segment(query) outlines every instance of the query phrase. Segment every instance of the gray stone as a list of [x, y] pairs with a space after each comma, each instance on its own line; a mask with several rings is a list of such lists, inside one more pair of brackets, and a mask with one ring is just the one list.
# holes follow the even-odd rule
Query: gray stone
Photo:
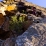
[[27, 30], [21, 35], [17, 37], [16, 42], [18, 46], [44, 46], [45, 43], [46, 45], [46, 25], [45, 27], [46, 24], [42, 23], [38, 23], [40, 24], [34, 24], [27, 29], [29, 30]]
[[7, 38], [2, 44], [2, 46], [15, 46], [15, 38]]

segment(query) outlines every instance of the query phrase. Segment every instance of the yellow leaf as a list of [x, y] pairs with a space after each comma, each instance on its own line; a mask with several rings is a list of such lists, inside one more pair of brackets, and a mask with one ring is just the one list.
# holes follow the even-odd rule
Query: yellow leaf
[[14, 10], [14, 7], [12, 6], [8, 6], [7, 9], [9, 11]]

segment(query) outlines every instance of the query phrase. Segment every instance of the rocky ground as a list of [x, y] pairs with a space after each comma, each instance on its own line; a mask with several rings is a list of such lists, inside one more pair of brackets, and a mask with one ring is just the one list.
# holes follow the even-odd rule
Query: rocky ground
[[[46, 14], [44, 18], [33, 16], [35, 15], [30, 16], [33, 18], [33, 22], [31, 26], [30, 24], [30, 27], [21, 35], [17, 37], [12, 37], [5, 39], [7, 40], [1, 40], [0, 38], [0, 46], [46, 46]], [[38, 21], [38, 22], [37, 23], [37, 21]]]
[[40, 22], [38, 23], [35, 22], [31, 25], [30, 26], [24, 33], [16, 38], [14, 37], [8, 38], [5, 40], [0, 40], [0, 46], [46, 46], [46, 18], [40, 18]]
[[45, 18], [41, 20], [41, 23], [33, 23], [24, 33], [20, 36], [18, 36], [16, 41], [18, 46], [46, 46], [46, 21], [45, 23], [46, 18]]

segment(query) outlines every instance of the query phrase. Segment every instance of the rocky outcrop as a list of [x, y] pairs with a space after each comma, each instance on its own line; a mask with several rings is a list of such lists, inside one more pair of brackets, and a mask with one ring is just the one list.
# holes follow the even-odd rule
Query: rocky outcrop
[[[26, 27], [29, 27], [23, 34], [15, 38], [15, 37], [13, 37], [12, 36], [4, 40], [0, 40], [0, 46], [46, 46], [46, 17], [42, 18], [41, 17], [38, 17], [34, 15], [32, 13], [31, 16], [33, 18], [33, 23], [32, 23], [32, 26], [31, 23], [29, 22], [27, 24], [24, 25], [28, 25], [29, 24], [29, 26], [26, 26]], [[37, 10], [37, 9], [41, 9], [41, 11], [43, 12], [43, 11], [46, 11], [40, 7], [38, 6], [38, 7], [35, 6], [36, 8], [38, 8], [36, 9]], [[7, 32], [7, 35], [5, 34], [6, 32], [4, 33], [5, 37], [8, 35], [9, 36], [13, 34], [10, 34], [11, 32]], [[30, 4], [30, 6], [33, 6], [32, 2], [31, 4], [27, 2], [25, 2], [26, 4]], [[6, 13], [9, 13], [9, 12], [6, 12]], [[3, 10], [2, 12], [4, 12]], [[8, 24], [8, 22], [7, 23]], [[10, 7], [11, 8], [11, 7]], [[0, 10], [1, 11], [1, 10]], [[9, 14], [8, 15], [9, 15]], [[11, 14], [10, 15], [11, 15]], [[46, 15], [46, 14], [45, 14]], [[30, 27], [29, 27], [30, 26]]]
[[[32, 16], [35, 20], [36, 22], [34, 22], [31, 26], [30, 24], [30, 26], [22, 35], [18, 36], [16, 40], [17, 46], [46, 46], [46, 20], [45, 22], [46, 18], [37, 17], [32, 15]], [[38, 21], [36, 21], [37, 19], [41, 22], [37, 23], [35, 23]]]
[[7, 38], [5, 41], [1, 42], [0, 46], [1, 45], [2, 46], [46, 46], [46, 24], [45, 23], [41, 23], [35, 24], [35, 23], [29, 27], [28, 30], [27, 30], [21, 35], [16, 38], [15, 37]]
[[13, 38], [9, 38], [5, 40], [2, 44], [2, 46], [15, 46], [15, 39]]
[[16, 41], [18, 46], [46, 46], [46, 25], [45, 27], [46, 24], [42, 23], [37, 23], [39, 24], [34, 24], [27, 29], [29, 30], [27, 30], [20, 36], [18, 36]]

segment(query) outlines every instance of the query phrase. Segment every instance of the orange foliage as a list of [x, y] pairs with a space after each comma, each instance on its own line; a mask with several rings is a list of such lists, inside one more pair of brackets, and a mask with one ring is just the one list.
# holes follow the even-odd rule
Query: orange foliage
[[7, 10], [9, 11], [16, 10], [18, 8], [14, 5], [9, 5], [11, 6], [7, 6]]

